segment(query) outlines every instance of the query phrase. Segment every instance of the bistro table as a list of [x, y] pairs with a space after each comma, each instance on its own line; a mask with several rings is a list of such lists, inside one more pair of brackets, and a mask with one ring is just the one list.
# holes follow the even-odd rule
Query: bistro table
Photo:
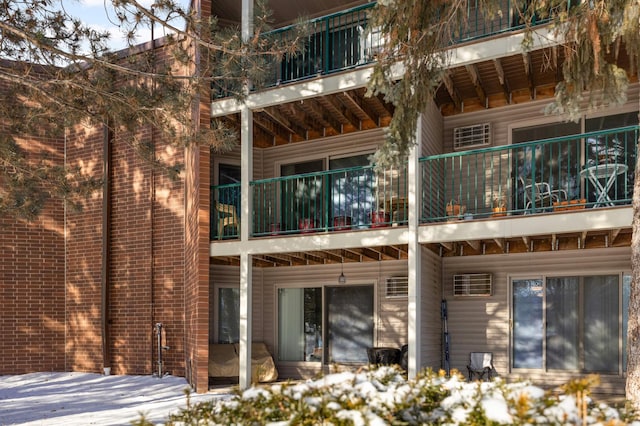
[[617, 163], [608, 163], [604, 164], [599, 164], [587, 167], [580, 171], [580, 175], [589, 179], [595, 189], [597, 197], [594, 207], [599, 206], [613, 206], [615, 205], [608, 194], [609, 191], [616, 181], [617, 176], [626, 173], [628, 169], [628, 165]]

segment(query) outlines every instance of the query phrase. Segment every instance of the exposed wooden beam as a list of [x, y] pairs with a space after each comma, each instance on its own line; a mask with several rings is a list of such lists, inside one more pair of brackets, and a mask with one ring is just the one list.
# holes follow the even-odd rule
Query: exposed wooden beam
[[467, 240], [467, 244], [473, 249], [477, 252], [480, 252], [481, 248], [481, 241], [477, 240]]
[[442, 79], [443, 83], [449, 95], [453, 102], [455, 109], [462, 112], [463, 104], [461, 98], [456, 89], [450, 76], [449, 72], [444, 72]]
[[318, 102], [328, 111], [330, 115], [335, 116], [341, 123], [344, 127], [345, 124], [353, 126], [357, 130], [361, 130], [361, 120], [340, 102], [335, 94], [318, 98]]
[[[292, 134], [298, 136], [298, 140], [305, 140], [307, 137], [307, 133], [306, 129], [293, 122], [289, 119], [285, 117], [280, 113], [278, 109], [273, 107], [263, 109], [262, 112], [269, 117], [275, 122], [281, 126], [286, 130]], [[293, 136], [289, 138], [293, 141], [295, 139]]]
[[341, 134], [343, 130], [342, 125], [339, 121], [324, 112], [314, 99], [307, 99], [305, 100], [301, 100], [298, 105], [306, 112], [321, 123], [324, 128], [330, 128], [334, 130], [337, 134]]
[[341, 96], [344, 103], [348, 104], [351, 108], [355, 110], [355, 114], [363, 121], [368, 119], [374, 122], [378, 127], [380, 124], [379, 116], [368, 106], [362, 100], [356, 93], [342, 92]]
[[532, 66], [531, 56], [531, 52], [526, 52], [522, 54], [524, 69], [528, 82], [528, 86], [530, 94], [530, 99], [535, 101], [536, 95], [535, 83]]
[[503, 91], [504, 96], [507, 103], [511, 104], [512, 99], [511, 98], [511, 91], [509, 87], [509, 83], [506, 78], [502, 64], [501, 60], [498, 58], [493, 60], [494, 67], [497, 73], [500, 85]]
[[481, 103], [487, 108], [488, 108], [487, 96], [482, 84], [477, 68], [474, 64], [470, 64], [465, 66], [466, 70], [470, 77], [475, 89], [477, 95]]

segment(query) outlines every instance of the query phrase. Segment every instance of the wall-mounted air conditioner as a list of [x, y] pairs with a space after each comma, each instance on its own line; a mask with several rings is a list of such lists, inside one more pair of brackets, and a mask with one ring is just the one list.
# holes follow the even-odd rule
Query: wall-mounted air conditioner
[[492, 274], [488, 273], [467, 273], [465, 274], [457, 274], [453, 276], [453, 290], [454, 296], [491, 296], [492, 292]]
[[454, 128], [453, 143], [454, 150], [462, 150], [474, 147], [487, 146], [491, 144], [491, 128], [490, 123], [479, 124]]
[[401, 277], [390, 277], [386, 279], [386, 297], [408, 297], [408, 277], [403, 276]]

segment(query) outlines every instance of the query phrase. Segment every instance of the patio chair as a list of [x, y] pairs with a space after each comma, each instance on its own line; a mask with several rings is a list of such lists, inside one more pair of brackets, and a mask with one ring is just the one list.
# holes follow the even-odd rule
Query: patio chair
[[467, 366], [469, 376], [469, 380], [472, 381], [475, 376], [478, 380], [482, 380], [486, 378], [487, 382], [491, 380], [494, 368], [492, 361], [493, 361], [493, 354], [490, 352], [471, 352], [469, 358], [469, 363]]
[[215, 206], [218, 217], [217, 233], [218, 239], [222, 239], [224, 235], [225, 227], [235, 227], [238, 234], [240, 229], [240, 225], [235, 205], [229, 204], [223, 204], [215, 201]]
[[556, 203], [568, 199], [566, 191], [562, 189], [552, 190], [550, 184], [547, 182], [532, 182], [521, 177], [518, 177], [524, 190], [525, 210], [525, 214], [534, 208], [547, 208], [552, 207], [554, 202]]

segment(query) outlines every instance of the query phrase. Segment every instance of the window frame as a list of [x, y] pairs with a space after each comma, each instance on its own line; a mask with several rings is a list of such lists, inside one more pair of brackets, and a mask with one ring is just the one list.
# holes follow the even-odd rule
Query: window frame
[[[626, 367], [624, 363], [626, 356], [625, 334], [626, 326], [623, 321], [625, 317], [623, 310], [624, 306], [624, 295], [625, 277], [630, 277], [630, 271], [625, 270], [621, 271], [595, 271], [588, 274], [572, 273], [566, 273], [558, 274], [552, 273], [540, 275], [536, 274], [513, 275], [508, 277], [509, 317], [509, 368], [511, 372], [522, 373], [552, 373], [587, 374], [592, 372], [585, 369], [584, 338], [583, 322], [585, 309], [584, 302], [584, 284], [586, 278], [600, 276], [616, 276], [618, 280], [618, 301], [617, 305], [618, 323], [618, 356], [616, 372], [597, 372], [597, 374], [622, 376], [626, 375]], [[552, 369], [548, 367], [547, 333], [548, 329], [547, 304], [547, 280], [555, 278], [566, 278], [569, 277], [577, 277], [579, 286], [577, 327], [579, 328], [578, 343], [578, 369]], [[516, 331], [513, 282], [524, 280], [540, 280], [542, 284], [542, 311], [542, 322], [543, 326], [542, 335], [542, 368], [519, 368], [514, 366], [515, 356], [514, 357], [515, 343], [514, 339]]]

